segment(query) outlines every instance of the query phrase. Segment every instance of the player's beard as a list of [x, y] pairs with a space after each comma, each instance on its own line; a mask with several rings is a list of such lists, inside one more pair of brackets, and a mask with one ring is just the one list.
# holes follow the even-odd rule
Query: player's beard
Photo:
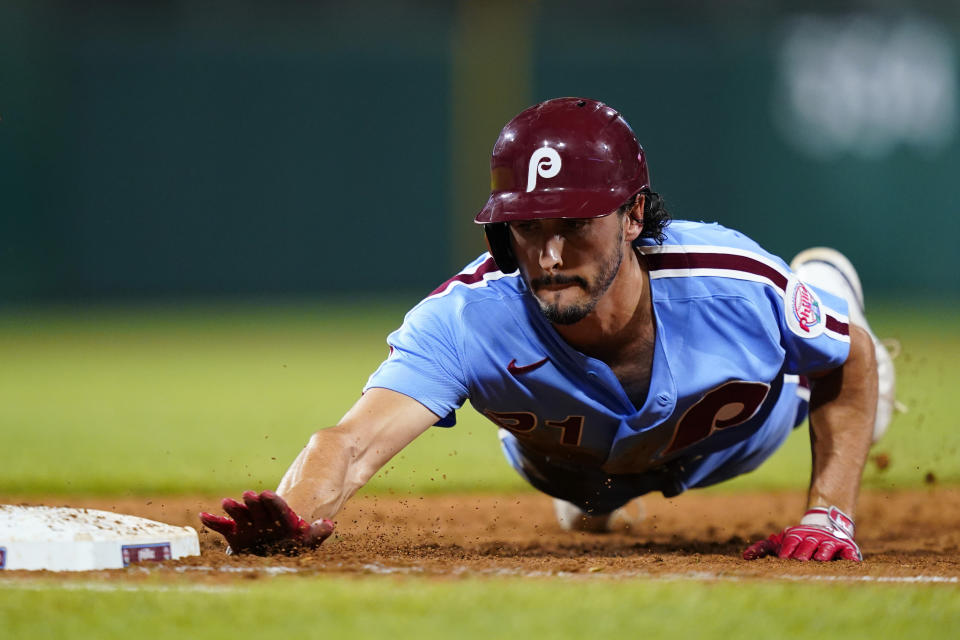
[[533, 290], [543, 286], [554, 284], [572, 284], [584, 289], [587, 294], [587, 299], [580, 302], [563, 306], [554, 302], [546, 302], [535, 295], [541, 312], [552, 324], [563, 325], [572, 325], [586, 318], [596, 307], [600, 299], [610, 287], [618, 272], [623, 259], [623, 230], [621, 226], [615, 248], [602, 263], [596, 276], [591, 283], [579, 276], [547, 276], [535, 279], [531, 283]]

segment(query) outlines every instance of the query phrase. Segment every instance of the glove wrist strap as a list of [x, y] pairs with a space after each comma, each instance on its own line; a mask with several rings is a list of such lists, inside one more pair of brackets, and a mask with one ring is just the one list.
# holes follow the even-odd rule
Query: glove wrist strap
[[827, 529], [834, 533], [852, 540], [854, 539], [855, 527], [853, 519], [848, 516], [834, 505], [829, 507], [815, 507], [808, 510], [800, 521], [802, 525], [819, 526]]

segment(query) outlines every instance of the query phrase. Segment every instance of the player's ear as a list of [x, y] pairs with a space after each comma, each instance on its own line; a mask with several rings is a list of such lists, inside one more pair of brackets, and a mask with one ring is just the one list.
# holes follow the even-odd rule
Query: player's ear
[[624, 234], [625, 238], [631, 242], [641, 235], [643, 228], [643, 213], [645, 205], [645, 194], [641, 193], [633, 204], [627, 211], [625, 216], [625, 230]]

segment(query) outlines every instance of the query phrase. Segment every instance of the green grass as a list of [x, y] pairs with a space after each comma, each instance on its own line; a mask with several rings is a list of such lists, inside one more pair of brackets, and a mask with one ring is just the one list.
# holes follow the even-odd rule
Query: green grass
[[[0, 494], [236, 493], [245, 488], [272, 488], [313, 430], [334, 424], [358, 396], [366, 378], [386, 354], [385, 335], [400, 323], [409, 301], [384, 305], [352, 303], [272, 306], [218, 306], [62, 309], [0, 313]], [[945, 484], [960, 482], [960, 432], [954, 419], [960, 412], [960, 398], [951, 387], [960, 377], [960, 311], [931, 308], [918, 313], [888, 306], [871, 314], [877, 334], [899, 338], [904, 348], [898, 366], [901, 397], [911, 412], [897, 418], [878, 450], [888, 453], [892, 464], [883, 472], [869, 465], [864, 482], [873, 487], [920, 487], [929, 471]], [[492, 425], [465, 406], [454, 429], [432, 429], [401, 454], [369, 485], [369, 491], [407, 493], [459, 491], [517, 491], [527, 487], [502, 460]], [[759, 470], [723, 486], [723, 490], [804, 487], [808, 479], [809, 457], [805, 429], [800, 429], [777, 455]]]
[[[242, 488], [272, 488], [313, 429], [335, 423], [359, 393], [364, 381], [385, 355], [385, 334], [400, 323], [405, 305], [318, 305], [270, 307], [242, 306], [25, 311], [0, 313], [0, 494], [238, 493]], [[371, 576], [333, 578], [313, 575], [239, 581], [223, 588], [206, 581], [151, 578], [126, 581], [97, 577], [93, 583], [0, 580], [0, 634], [4, 638], [129, 638], [131, 633], [156, 638], [316, 637], [377, 638], [598, 637], [636, 633], [648, 638], [937, 637], [960, 624], [960, 605], [955, 586], [814, 583], [611, 580], [600, 575], [570, 580], [507, 578], [430, 579]], [[891, 456], [888, 470], [867, 469], [866, 484], [879, 487], [917, 487], [931, 471], [941, 482], [958, 483], [960, 431], [954, 423], [960, 404], [951, 386], [960, 376], [960, 312], [933, 308], [916, 315], [890, 306], [872, 315], [877, 333], [901, 340], [900, 397], [912, 410], [897, 419], [879, 449]], [[510, 491], [527, 489], [501, 458], [493, 427], [466, 407], [454, 429], [433, 429], [407, 449], [369, 487], [377, 492]], [[798, 430], [782, 450], [757, 472], [723, 485], [719, 490], [804, 487], [810, 470], [805, 430]]]
[[[45, 493], [235, 493], [245, 488], [274, 488], [281, 475], [314, 430], [335, 424], [360, 394], [364, 382], [386, 355], [386, 334], [401, 323], [407, 305], [317, 305], [280, 307], [104, 308], [68, 313], [64, 310], [0, 314], [0, 420], [4, 441], [0, 451], [0, 493], [32, 494]], [[456, 430], [434, 429], [399, 456], [373, 484], [372, 490], [402, 492], [484, 490], [510, 490], [524, 486], [501, 459], [492, 427], [466, 409]]]
[[706, 583], [689, 581], [500, 579], [431, 580], [420, 578], [277, 578], [236, 589], [177, 591], [174, 584], [140, 584], [132, 590], [73, 589], [37, 584], [20, 589], [14, 582], [0, 588], [0, 625], [6, 639], [125, 638], [145, 632], [151, 638], [325, 637], [340, 638], [503, 638], [508, 637], [563, 638], [615, 637], [627, 634], [651, 638], [778, 638], [840, 637], [845, 638], [942, 637], [960, 625], [960, 604], [955, 587], [911, 585], [907, 588], [867, 584]]

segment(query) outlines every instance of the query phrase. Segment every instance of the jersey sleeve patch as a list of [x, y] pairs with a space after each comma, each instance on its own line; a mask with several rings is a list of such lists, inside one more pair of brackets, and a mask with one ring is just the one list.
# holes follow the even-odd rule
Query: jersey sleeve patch
[[787, 327], [797, 336], [810, 339], [816, 338], [823, 334], [826, 328], [826, 315], [822, 304], [818, 295], [812, 288], [807, 286], [792, 273], [788, 280], [784, 295], [784, 310]]

